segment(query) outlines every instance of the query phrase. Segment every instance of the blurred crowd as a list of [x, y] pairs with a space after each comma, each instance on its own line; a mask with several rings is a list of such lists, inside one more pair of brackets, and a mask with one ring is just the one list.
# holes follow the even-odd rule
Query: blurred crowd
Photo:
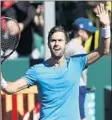
[[97, 48], [100, 41], [99, 39], [100, 39], [99, 33], [100, 31], [101, 25], [98, 18], [96, 16], [96, 8], [99, 3], [103, 3], [105, 6], [105, 7], [109, 13], [110, 17], [111, 25], [111, 33], [112, 31], [112, 15], [111, 17], [112, 13], [112, 2], [110, 1], [69, 1], [71, 2], [63, 1], [57, 1], [56, 4], [56, 24], [59, 25], [63, 25], [68, 32], [69, 33], [69, 37], [71, 38], [73, 37], [72, 33], [73, 27], [73, 23], [76, 19], [80, 17], [84, 17], [90, 19], [94, 25], [95, 26], [100, 30], [98, 32], [97, 30], [87, 42], [85, 42], [85, 48], [87, 52], [89, 52], [94, 49]]
[[[30, 0], [28, 1], [17, 1], [12, 0], [8, 1], [1, 1], [1, 15], [4, 16], [10, 17], [14, 19], [16, 19], [19, 24], [21, 32], [21, 36], [19, 45], [12, 57], [20, 57], [29, 56], [33, 58], [33, 59], [44, 58], [44, 3], [42, 2]], [[96, 20], [95, 9], [99, 1], [57, 1], [55, 2], [56, 14], [56, 25], [58, 25], [60, 24], [64, 26], [69, 33], [72, 29], [72, 24], [74, 20], [80, 17], [86, 17], [90, 19], [94, 24], [96, 26], [100, 29], [100, 25], [98, 20], [97, 18]], [[105, 1], [103, 1], [103, 2], [110, 13], [110, 18], [111, 16], [111, 2]], [[91, 50], [94, 49], [94, 41], [95, 43], [94, 39], [91, 44]], [[69, 36], [72, 37], [72, 35]]]
[[1, 1], [1, 16], [4, 16], [12, 18], [16, 20], [19, 24], [21, 34], [20, 41], [19, 45], [18, 46], [16, 51], [12, 54], [10, 58], [22, 57], [29, 56], [35, 59], [42, 58], [43, 58], [44, 52], [43, 54], [44, 48], [43, 32], [44, 22], [44, 9], [43, 2], [33, 1], [17, 1], [11, 0], [13, 1]]

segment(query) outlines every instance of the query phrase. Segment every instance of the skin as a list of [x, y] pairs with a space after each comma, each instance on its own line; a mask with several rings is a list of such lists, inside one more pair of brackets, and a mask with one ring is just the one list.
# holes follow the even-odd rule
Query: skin
[[47, 60], [49, 64], [56, 66], [59, 65], [57, 66], [61, 66], [63, 62], [65, 59], [64, 54], [66, 47], [66, 42], [67, 44], [65, 34], [62, 32], [55, 32], [52, 36], [49, 43], [48, 44], [49, 48], [51, 52], [51, 58]]
[[[59, 66], [63, 66], [64, 64], [65, 59], [64, 55], [66, 47], [67, 42], [66, 39], [65, 34], [62, 32], [55, 32], [51, 37], [51, 38], [48, 44], [49, 47], [51, 52], [51, 58], [46, 61], [51, 65], [56, 67]], [[87, 55], [87, 61], [86, 65], [88, 66], [92, 64], [100, 58], [105, 55], [109, 53], [110, 43], [110, 37], [105, 39], [103, 37], [101, 41], [101, 42], [98, 48]], [[2, 91], [8, 94], [12, 94], [17, 92], [26, 88], [28, 88], [28, 84], [27, 83], [24, 79], [21, 78], [15, 81], [16, 82], [8, 83], [7, 87], [5, 87]], [[97, 6], [95, 10], [96, 15], [99, 19], [103, 26], [103, 27], [107, 27], [110, 26], [110, 23], [108, 15], [104, 9], [104, 5], [102, 4], [101, 4]], [[77, 34], [78, 34], [79, 44], [81, 44], [87, 40], [90, 36], [90, 35], [87, 31], [81, 30], [79, 30]], [[86, 120], [85, 118], [81, 120]], [[1, 77], [2, 79], [2, 74]]]
[[[48, 45], [50, 49], [51, 53], [51, 58], [47, 60], [48, 63], [53, 66], [63, 66], [64, 64], [65, 59], [64, 54], [66, 47], [66, 43], [67, 43], [65, 38], [66, 38], [64, 33], [62, 32], [55, 32], [51, 37], [50, 41]], [[102, 38], [101, 42], [98, 49], [97, 49], [93, 51], [87, 55], [87, 61], [86, 65], [89, 66], [89, 65], [94, 63], [96, 61], [103, 56], [109, 53], [110, 45], [110, 37], [108, 38]], [[21, 78], [15, 81], [16, 82], [8, 83], [7, 87], [1, 90], [8, 94], [12, 94], [24, 89], [28, 87], [28, 85], [26, 81], [23, 79]], [[105, 11], [104, 6], [103, 4], [99, 4], [101, 5], [97, 6], [97, 18], [98, 16], [101, 23], [102, 23], [103, 27], [107, 27], [111, 25], [110, 24], [108, 13]], [[2, 79], [2, 74], [1, 77]]]
[[91, 36], [91, 33], [87, 32], [89, 31], [83, 30], [78, 30], [77, 34], [78, 36], [79, 38], [80, 36], [81, 41], [84, 42]]

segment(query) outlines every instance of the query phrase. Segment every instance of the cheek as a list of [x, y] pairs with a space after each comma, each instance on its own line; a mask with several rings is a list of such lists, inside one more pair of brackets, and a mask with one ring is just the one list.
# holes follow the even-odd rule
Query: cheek
[[86, 41], [89, 37], [89, 35], [85, 33], [84, 37]]
[[49, 43], [48, 46], [50, 49], [52, 48], [53, 44]]
[[64, 49], [62, 50], [66, 49], [66, 44], [62, 44], [64, 45], [60, 46]]
[[87, 35], [86, 38], [87, 39], [90, 37]]
[[85, 35], [87, 35], [87, 37], [88, 39], [91, 35], [89, 33]]

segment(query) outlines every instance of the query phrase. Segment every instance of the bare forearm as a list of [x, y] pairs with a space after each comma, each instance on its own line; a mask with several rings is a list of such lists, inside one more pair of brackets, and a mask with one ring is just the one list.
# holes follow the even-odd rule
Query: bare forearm
[[[110, 42], [111, 38], [110, 31], [110, 26], [108, 26], [110, 25], [106, 26], [103, 28], [102, 29], [101, 33], [102, 31], [101, 36], [102, 37], [100, 42], [99, 49], [102, 55], [103, 54], [104, 55], [109, 53], [110, 47]], [[104, 31], [104, 29], [105, 29], [105, 30]]]
[[8, 94], [12, 94], [16, 92], [17, 91], [15, 87], [14, 88], [13, 83], [9, 83], [5, 81], [5, 84], [1, 84], [2, 91]]
[[2, 89], [2, 91], [8, 94], [12, 94], [17, 92], [17, 90], [13, 85], [13, 83], [8, 83], [10, 84], [6, 84], [8, 85]]
[[28, 87], [27, 85], [22, 87], [17, 88], [17, 86], [14, 86], [14, 83], [8, 83], [7, 87], [2, 89], [2, 91], [6, 93], [7, 94], [13, 94], [19, 91]]
[[2, 91], [8, 94], [12, 94], [24, 89], [28, 87], [28, 86], [27, 82], [23, 79], [20, 79], [14, 82], [9, 82], [11, 83], [6, 82], [4, 78], [2, 76], [1, 83]]
[[105, 55], [109, 53], [110, 49], [110, 38], [109, 38], [105, 40], [102, 40], [102, 43], [100, 44], [99, 51], [100, 51], [101, 55]]
[[111, 36], [110, 27], [110, 22], [109, 18], [108, 11], [105, 10], [105, 8], [104, 4], [100, 3], [101, 4], [97, 6], [96, 9], [96, 16], [99, 17], [100, 22], [102, 26], [101, 31], [101, 39], [100, 44], [98, 48], [98, 49], [95, 50], [88, 54], [87, 59], [87, 64], [86, 64], [87, 66], [93, 63], [97, 60], [104, 55], [108, 54], [109, 53], [110, 45]]
[[[104, 38], [102, 37], [100, 44], [98, 48], [98, 49], [95, 50], [88, 54], [87, 62], [86, 66], [87, 64], [87, 66], [95, 62], [100, 58], [103, 56], [108, 54], [110, 49], [110, 42], [111, 38], [110, 35]], [[109, 30], [110, 30], [110, 29], [109, 28]]]

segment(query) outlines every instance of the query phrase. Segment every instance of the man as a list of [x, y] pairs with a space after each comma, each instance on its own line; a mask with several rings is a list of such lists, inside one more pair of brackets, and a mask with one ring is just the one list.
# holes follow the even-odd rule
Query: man
[[79, 93], [79, 83], [82, 72], [85, 67], [93, 63], [101, 57], [109, 52], [110, 40], [110, 28], [108, 28], [110, 25], [109, 17], [107, 11], [106, 13], [104, 7], [101, 3], [98, 7], [98, 12], [97, 16], [99, 17], [101, 22], [103, 26], [102, 31], [102, 42], [99, 47], [99, 48], [92, 52], [87, 55], [87, 54], [74, 55], [67, 59], [64, 56], [65, 51], [68, 38], [66, 33], [63, 27], [57, 26], [52, 28], [48, 36], [48, 45], [50, 49], [51, 53], [51, 58], [50, 58], [42, 63], [34, 66], [29, 69], [23, 77], [16, 81], [8, 84], [4, 79], [3, 76], [1, 83], [2, 89], [5, 93], [12, 94], [33, 85], [38, 85], [40, 104], [41, 108], [40, 109], [40, 120], [80, 120], [79, 107], [79, 103], [78, 99]]
[[[67, 48], [65, 52], [65, 56], [69, 57], [75, 54], [82, 54], [86, 53], [86, 51], [84, 47], [84, 44], [86, 40], [88, 40], [92, 33], [94, 33], [97, 29], [98, 28], [94, 27], [92, 23], [89, 19], [85, 18], [81, 17], [83, 18], [79, 18], [74, 21], [73, 26], [74, 27], [73, 32], [73, 39], [70, 39], [72, 40], [68, 43]], [[86, 93], [87, 77], [87, 69], [84, 69], [82, 75], [80, 79], [79, 95], [79, 107], [81, 120], [85, 120], [85, 114], [84, 105]]]

